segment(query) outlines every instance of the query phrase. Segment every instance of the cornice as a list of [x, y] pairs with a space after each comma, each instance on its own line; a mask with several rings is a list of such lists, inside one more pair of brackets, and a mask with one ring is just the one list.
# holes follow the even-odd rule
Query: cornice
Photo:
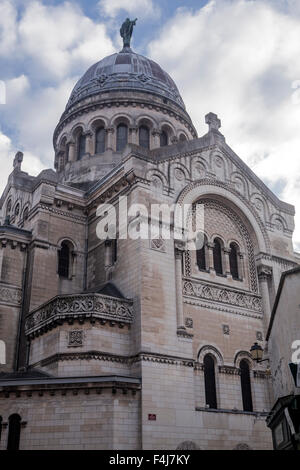
[[157, 103], [149, 100], [136, 97], [133, 99], [118, 97], [111, 97], [105, 100], [101, 99], [101, 93], [98, 96], [99, 101], [97, 102], [93, 101], [92, 104], [89, 99], [85, 102], [81, 102], [80, 107], [74, 110], [70, 110], [68, 113], [64, 112], [54, 132], [53, 141], [54, 148], [58, 136], [68, 124], [84, 114], [98, 110], [115, 107], [119, 109], [121, 105], [128, 108], [133, 107], [157, 111], [174, 118], [183, 124], [190, 131], [194, 138], [197, 138], [197, 133], [188, 114], [184, 111], [175, 109], [162, 103]]

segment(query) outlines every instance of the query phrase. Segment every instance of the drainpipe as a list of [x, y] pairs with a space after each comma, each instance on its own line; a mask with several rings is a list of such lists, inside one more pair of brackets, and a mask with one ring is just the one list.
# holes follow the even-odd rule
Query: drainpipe
[[[19, 316], [17, 336], [16, 350], [15, 354], [14, 367], [14, 371], [18, 371], [19, 364], [20, 344], [21, 339], [22, 331], [23, 318], [25, 310], [26, 292], [26, 286], [28, 274], [28, 252], [29, 248], [27, 244], [25, 253], [25, 257], [24, 264], [22, 279], [22, 299], [20, 311]], [[26, 369], [27, 367], [27, 356], [26, 358]]]
[[84, 271], [84, 279], [83, 286], [85, 292], [87, 289], [87, 277], [88, 259], [88, 215], [87, 217], [87, 221], [85, 231], [85, 252]]

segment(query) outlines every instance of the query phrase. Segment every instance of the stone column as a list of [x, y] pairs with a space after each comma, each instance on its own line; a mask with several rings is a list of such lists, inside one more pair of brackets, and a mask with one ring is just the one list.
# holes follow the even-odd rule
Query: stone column
[[175, 245], [175, 276], [176, 298], [177, 320], [177, 330], [185, 330], [184, 324], [183, 311], [183, 307], [182, 284], [182, 261], [183, 249]]
[[159, 148], [160, 146], [160, 133], [158, 129], [154, 129], [152, 130], [153, 142], [153, 148]]
[[115, 129], [112, 127], [106, 129], [107, 137], [107, 150], [115, 151], [114, 139], [114, 135]]
[[76, 160], [75, 155], [75, 143], [72, 139], [68, 144], [69, 148], [68, 154], [69, 158], [69, 162], [74, 162]]
[[138, 137], [138, 127], [135, 127], [133, 126], [129, 128], [129, 143], [131, 143], [137, 145], [139, 144]]
[[93, 147], [93, 134], [89, 131], [85, 133], [86, 140], [86, 144], [85, 153], [90, 155], [94, 154]]
[[228, 278], [232, 278], [231, 272], [230, 269], [230, 262], [229, 258], [230, 250], [229, 248], [225, 248], [223, 249], [224, 253], [224, 258], [225, 264], [224, 269], [225, 267], [225, 273]]
[[242, 253], [238, 253], [238, 263], [239, 277], [240, 279], [244, 279], [245, 277], [244, 264], [243, 259], [244, 261], [244, 255]]
[[214, 243], [207, 243], [208, 259], [208, 268], [210, 272], [215, 272], [214, 265], [213, 255]]
[[259, 265], [258, 268], [258, 276], [261, 296], [262, 296], [263, 309], [263, 313], [265, 332], [267, 331], [269, 324], [271, 312], [270, 300], [268, 282], [272, 275], [272, 268], [268, 266], [263, 265]]

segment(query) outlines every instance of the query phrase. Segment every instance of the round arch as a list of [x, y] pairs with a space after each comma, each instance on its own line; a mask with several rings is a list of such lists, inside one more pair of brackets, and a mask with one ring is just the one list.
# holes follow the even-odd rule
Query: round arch
[[200, 348], [197, 355], [197, 360], [201, 363], [203, 363], [204, 355], [205, 357], [208, 353], [209, 354], [216, 360], [216, 365], [220, 366], [224, 365], [223, 357], [221, 353], [217, 347], [213, 345], [204, 345], [200, 347]]
[[[223, 183], [209, 179], [204, 179], [193, 182], [186, 186], [180, 194], [177, 200], [177, 205], [182, 206], [185, 204], [192, 204], [204, 196], [211, 196], [224, 202], [226, 198], [231, 207], [240, 218], [253, 236], [256, 253], [261, 252], [270, 253], [270, 242], [265, 227], [257, 214], [245, 198], [242, 198], [240, 194]], [[175, 223], [180, 221], [180, 211], [175, 211]]]

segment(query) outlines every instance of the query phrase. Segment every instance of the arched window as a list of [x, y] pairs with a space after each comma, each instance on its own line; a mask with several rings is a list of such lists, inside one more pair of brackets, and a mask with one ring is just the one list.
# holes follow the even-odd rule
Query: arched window
[[246, 411], [253, 411], [252, 396], [251, 390], [250, 371], [249, 365], [247, 361], [248, 360], [242, 359], [240, 363], [241, 379], [242, 401], [243, 399], [243, 410]]
[[116, 150], [118, 151], [122, 151], [125, 147], [127, 145], [128, 139], [128, 127], [124, 124], [119, 124], [117, 128], [117, 141]]
[[239, 279], [238, 264], [238, 248], [236, 244], [231, 242], [230, 247], [229, 259], [230, 265], [230, 272], [232, 276], [233, 279]]
[[14, 210], [15, 216], [18, 216], [20, 212], [20, 204], [18, 203], [15, 208], [15, 212]]
[[215, 368], [215, 364], [214, 360], [210, 354], [206, 354], [204, 358], [204, 368], [205, 390], [205, 395], [206, 403], [210, 408], [217, 409], [217, 398], [216, 391]]
[[82, 159], [86, 152], [86, 136], [81, 133], [78, 137], [78, 160], [80, 160]]
[[186, 141], [187, 141], [187, 139], [185, 135], [184, 134], [180, 134], [179, 141], [183, 142]]
[[142, 147], [149, 149], [150, 147], [150, 135], [148, 127], [144, 126], [141, 126], [139, 129], [139, 145]]
[[66, 242], [62, 242], [61, 247], [61, 248], [58, 253], [58, 273], [60, 277], [69, 278], [70, 272], [71, 251], [68, 243]]
[[10, 199], [7, 204], [6, 211], [6, 215], [10, 215], [12, 204], [11, 199]]
[[69, 154], [70, 144], [68, 144], [70, 143], [66, 144], [65, 157], [66, 164], [69, 160]]
[[116, 263], [118, 254], [118, 248], [117, 239], [113, 239], [112, 244], [112, 260], [113, 264]]
[[196, 257], [198, 268], [201, 270], [206, 270], [206, 246], [207, 240], [205, 236], [204, 235], [203, 242], [203, 246], [199, 249], [196, 252]]
[[213, 256], [214, 264], [214, 268], [217, 274], [223, 274], [222, 259], [222, 251], [221, 242], [220, 240], [216, 238], [214, 241]]
[[168, 144], [168, 136], [166, 132], [164, 131], [162, 131], [160, 135], [160, 145], [161, 147], [169, 145]]
[[7, 450], [19, 450], [20, 435], [21, 429], [21, 418], [18, 414], [14, 414], [9, 417], [9, 426], [8, 435]]
[[23, 219], [25, 222], [28, 218], [29, 214], [29, 209], [30, 208], [26, 207], [23, 212]]
[[105, 151], [105, 131], [104, 127], [101, 127], [97, 129], [96, 134], [96, 144], [95, 153], [97, 154], [106, 152]]

